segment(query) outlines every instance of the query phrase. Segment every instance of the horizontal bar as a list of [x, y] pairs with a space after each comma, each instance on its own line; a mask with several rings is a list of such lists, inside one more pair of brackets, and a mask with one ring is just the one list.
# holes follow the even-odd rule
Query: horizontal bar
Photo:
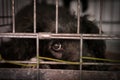
[[109, 35], [101, 34], [103, 35], [97, 34], [51, 34], [52, 37], [51, 38], [55, 39], [53, 38], [58, 39], [81, 39], [81, 35], [82, 37], [82, 39], [120, 39], [120, 35]]
[[120, 39], [120, 35], [112, 35], [100, 34], [102, 35], [98, 34], [69, 34], [63, 33], [65, 34], [61, 33], [62, 34], [47, 33], [43, 32], [45, 33], [0, 33], [0, 37], [4, 37], [17, 38], [37, 38], [37, 34], [39, 37], [39, 39], [81, 39], [81, 35], [82, 37], [82, 39]]
[[0, 33], [0, 37], [4, 37], [15, 38], [36, 38], [37, 36], [37, 34], [35, 33]]
[[[97, 62], [81, 62], [83, 63], [75, 62], [61, 62], [47, 61], [39, 61], [41, 65], [42, 64], [54, 64], [52, 65], [59, 64], [65, 64], [78, 65], [80, 64], [85, 65], [119, 65], [120, 67], [120, 63], [109, 63], [105, 62], [107, 63], [103, 62], [104, 63], [100, 62], [99, 63]], [[37, 64], [37, 62], [35, 61], [2, 61], [4, 60], [0, 61], [0, 63], [9, 63], [18, 65], [21, 64]]]

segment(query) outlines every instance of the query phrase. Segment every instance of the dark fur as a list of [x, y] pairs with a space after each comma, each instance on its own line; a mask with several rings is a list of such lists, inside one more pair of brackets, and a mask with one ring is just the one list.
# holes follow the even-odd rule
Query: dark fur
[[[57, 40], [40, 40], [40, 55], [42, 56], [56, 58], [68, 61], [79, 61], [80, 45], [79, 40], [61, 40], [55, 39]], [[12, 39], [10, 42], [4, 43], [0, 46], [0, 52], [3, 58], [7, 60], [28, 60], [35, 56], [36, 56], [36, 44], [35, 39]], [[55, 33], [55, 6], [49, 5], [47, 5], [37, 4], [37, 22], [36, 20], [37, 26], [37, 32], [48, 32]], [[28, 5], [19, 12], [18, 13], [16, 16], [15, 21], [16, 19], [16, 32], [25, 32], [29, 33], [33, 32], [33, 5]], [[71, 16], [69, 12], [66, 8], [61, 8], [63, 7], [59, 8], [59, 33], [76, 33], [77, 31], [77, 20], [73, 17], [75, 16]], [[102, 40], [84, 40], [83, 49], [83, 56], [90, 56], [104, 58], [105, 51], [106, 47], [105, 42]], [[86, 19], [88, 18], [85, 17], [81, 17], [80, 24], [81, 22], [80, 28], [81, 26], [80, 32], [83, 33], [98, 34], [99, 30], [97, 26], [92, 22]], [[54, 50], [54, 44], [59, 44], [59, 42], [62, 46], [63, 47], [59, 50]], [[63, 68], [68, 68], [77, 69], [80, 67], [72, 66], [71, 65]]]

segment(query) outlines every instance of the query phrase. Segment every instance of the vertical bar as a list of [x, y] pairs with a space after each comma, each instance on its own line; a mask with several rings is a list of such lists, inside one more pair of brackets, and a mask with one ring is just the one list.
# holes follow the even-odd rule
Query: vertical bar
[[80, 44], [80, 80], [82, 80], [82, 61], [83, 63], [82, 59], [83, 49], [83, 35], [81, 33]]
[[37, 61], [37, 80], [39, 80], [39, 75], [40, 77], [39, 72], [39, 35], [38, 33], [36, 40], [36, 49]]
[[34, 17], [33, 15], [34, 23], [34, 33], [36, 33], [36, 0], [34, 0], [34, 12], [33, 10]]
[[12, 24], [13, 22], [12, 28], [13, 26], [12, 32], [15, 33], [15, 2], [16, 1], [12, 0]]
[[[36, 40], [36, 50], [37, 62], [37, 80], [39, 80], [39, 35], [37, 35]], [[33, 14], [34, 25], [33, 30], [34, 28], [34, 33], [36, 33], [36, 0], [34, 0], [34, 1], [33, 5], [34, 3]]]
[[37, 34], [36, 43], [36, 49], [37, 61], [37, 69], [39, 69], [39, 36]]
[[[80, 0], [78, 0], [77, 5], [77, 34], [79, 34], [80, 32], [80, 10], [81, 12], [80, 7]], [[82, 39], [82, 35], [81, 33], [80, 43], [80, 80], [82, 80], [82, 44], [83, 46]]]
[[58, 33], [58, 0], [56, 0], [56, 33]]
[[80, 31], [80, 0], [78, 0], [77, 4], [78, 2], [77, 7], [77, 32], [79, 35]]
[[99, 0], [100, 2], [100, 16], [99, 29], [99, 34], [102, 34], [102, 17], [103, 5], [103, 0]]

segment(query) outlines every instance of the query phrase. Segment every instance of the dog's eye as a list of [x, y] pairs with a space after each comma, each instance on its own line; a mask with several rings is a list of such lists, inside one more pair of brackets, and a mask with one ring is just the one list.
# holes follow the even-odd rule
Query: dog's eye
[[60, 51], [62, 48], [62, 46], [60, 42], [57, 42], [52, 44], [52, 49], [56, 51]]

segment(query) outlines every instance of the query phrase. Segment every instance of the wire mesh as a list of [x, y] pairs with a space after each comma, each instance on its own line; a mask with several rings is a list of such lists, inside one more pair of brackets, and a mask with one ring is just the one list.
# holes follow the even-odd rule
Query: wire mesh
[[[100, 0], [100, 14], [99, 18], [100, 16], [99, 27], [99, 34], [81, 34], [80, 31], [80, 10], [81, 12], [80, 7], [80, 0], [78, 0], [77, 11], [78, 11], [77, 14], [77, 30], [76, 34], [60, 34], [59, 31], [59, 24], [58, 26], [59, 22], [58, 19], [59, 19], [58, 15], [59, 13], [58, 4], [58, 0], [54, 0], [56, 1], [56, 18], [55, 33], [37, 33], [36, 31], [37, 27], [36, 18], [37, 18], [36, 13], [37, 9], [36, 11], [36, 5], [37, 1], [35, 0], [34, 0], [33, 13], [34, 15], [33, 16], [34, 22], [33, 20], [34, 25], [33, 23], [33, 28], [34, 32], [32, 33], [16, 33], [15, 28], [15, 0], [11, 0], [12, 6], [11, 5], [12, 11], [12, 32], [10, 33], [0, 33], [0, 37], [3, 38], [3, 37], [8, 38], [32, 38], [30, 39], [35, 38], [36, 40], [36, 45], [37, 49], [36, 47], [37, 62], [35, 61], [36, 62], [26, 61], [8, 61], [9, 62], [22, 63], [26, 64], [24, 63], [32, 63], [37, 64], [37, 80], [39, 80], [39, 64], [68, 64], [64, 62], [43, 62], [39, 60], [40, 51], [39, 50], [39, 40], [50, 39], [70, 39], [79, 40], [80, 42], [80, 62], [78, 63], [80, 66], [80, 80], [82, 80], [83, 77], [82, 72], [82, 66], [85, 65], [120, 65], [120, 64], [110, 63], [91, 63], [83, 62], [83, 58], [82, 60], [83, 54], [82, 56], [83, 52], [83, 40], [106, 40], [113, 39], [117, 40], [120, 39], [120, 36], [118, 35], [112, 35], [102, 34], [102, 23], [105, 23], [102, 21], [103, 13], [103, 1]], [[2, 63], [7, 62], [5, 61], [0, 61], [0, 63]], [[3, 15], [2, 19], [4, 16], [4, 8], [3, 10]], [[5, 21], [1, 22], [4, 24]], [[70, 63], [71, 65], [73, 64], [71, 63]], [[5, 7], [1, 7], [3, 8]], [[6, 3], [7, 5], [7, 2]]]

